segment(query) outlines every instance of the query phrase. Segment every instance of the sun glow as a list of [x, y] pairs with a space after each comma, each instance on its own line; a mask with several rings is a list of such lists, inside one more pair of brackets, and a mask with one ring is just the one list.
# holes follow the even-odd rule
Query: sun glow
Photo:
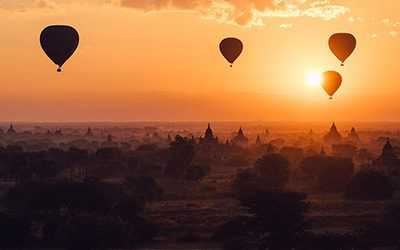
[[305, 77], [305, 79], [308, 85], [312, 87], [315, 87], [319, 85], [321, 81], [321, 73], [320, 73], [316, 71], [309, 71]]

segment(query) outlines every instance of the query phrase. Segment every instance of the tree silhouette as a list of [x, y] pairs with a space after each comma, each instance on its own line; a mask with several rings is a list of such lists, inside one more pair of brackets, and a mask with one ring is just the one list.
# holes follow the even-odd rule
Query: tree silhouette
[[283, 187], [288, 180], [290, 174], [289, 163], [287, 159], [283, 156], [278, 154], [267, 154], [261, 158], [256, 161], [255, 166], [255, 170], [259, 172], [266, 183], [270, 187], [274, 188], [278, 188]]
[[381, 172], [374, 170], [365, 170], [358, 173], [353, 176], [348, 184], [344, 193], [344, 197], [348, 199], [359, 200], [382, 200], [392, 198], [394, 190], [390, 183], [389, 179], [386, 175]]
[[305, 214], [309, 207], [308, 203], [305, 200], [307, 196], [297, 193], [284, 192], [280, 190], [270, 190], [268, 191], [262, 191], [240, 199], [241, 204], [246, 210], [249, 215], [247, 218], [247, 228], [260, 242], [263, 249], [290, 249], [303, 236], [308, 225]]
[[195, 156], [195, 152], [194, 141], [190, 139], [184, 138], [178, 135], [177, 134], [175, 141], [171, 142], [171, 148], [172, 156], [167, 165], [165, 169], [165, 174], [177, 178], [181, 178], [184, 174], [186, 170]]
[[312, 187], [319, 191], [328, 192], [340, 192], [344, 190], [347, 184], [350, 180], [353, 174], [354, 170], [354, 165], [352, 160], [348, 158], [344, 158], [325, 156], [319, 155], [305, 158], [302, 162], [300, 168], [300, 172], [302, 173], [309, 183], [312, 183]]

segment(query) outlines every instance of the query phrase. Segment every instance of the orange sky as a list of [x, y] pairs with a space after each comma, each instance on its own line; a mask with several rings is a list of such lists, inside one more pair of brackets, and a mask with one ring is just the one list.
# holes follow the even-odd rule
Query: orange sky
[[[359, 0], [318, 0], [158, 0], [88, 0], [84, 1], [64, 0], [0, 0], [0, 86], [0, 121], [171, 121], [306, 120], [351, 120], [400, 121], [400, 89], [398, 56], [400, 52], [400, 18], [396, 19], [396, 12], [400, 7], [400, 1], [388, 0], [363, 0], [362, 6]], [[77, 51], [65, 65], [61, 74], [55, 73], [56, 67], [43, 53], [38, 42], [41, 29], [52, 24], [69, 24], [79, 31], [81, 40]], [[303, 78], [311, 70], [321, 71], [336, 70], [343, 75], [343, 83], [332, 102], [321, 89], [309, 86]], [[327, 46], [329, 36], [337, 32], [351, 32], [358, 38], [357, 49], [342, 68]], [[232, 70], [217, 50], [220, 40], [228, 36], [234, 36], [242, 39], [245, 48]]]

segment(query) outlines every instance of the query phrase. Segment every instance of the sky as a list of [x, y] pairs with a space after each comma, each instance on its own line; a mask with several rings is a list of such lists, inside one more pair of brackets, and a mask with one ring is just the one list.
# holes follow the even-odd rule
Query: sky
[[[264, 121], [400, 121], [399, 55], [400, 51], [400, 19], [396, 12], [400, 7], [400, 1], [393, 0], [350, 0], [80, 0], [0, 0], [0, 121], [56, 122], [81, 121]], [[76, 52], [63, 67], [63, 73], [56, 73], [57, 66], [43, 53], [39, 41], [40, 32], [46, 27], [55, 24], [71, 25], [80, 33], [80, 43]], [[328, 38], [336, 32], [350, 32], [357, 38], [357, 47], [343, 68], [328, 48]], [[331, 101], [320, 86], [311, 86], [305, 78], [312, 71], [323, 72], [329, 70], [339, 71], [343, 78], [342, 85]], [[219, 51], [219, 42], [226, 37], [238, 37], [244, 44], [243, 52], [231, 69]]]

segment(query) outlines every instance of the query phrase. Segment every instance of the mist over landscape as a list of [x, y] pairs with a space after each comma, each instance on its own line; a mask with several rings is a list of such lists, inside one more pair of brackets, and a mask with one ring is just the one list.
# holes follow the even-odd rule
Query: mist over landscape
[[395, 0], [0, 0], [0, 249], [102, 250], [111, 249], [339, 250], [400, 250], [400, 118], [399, 63], [400, 1]]

